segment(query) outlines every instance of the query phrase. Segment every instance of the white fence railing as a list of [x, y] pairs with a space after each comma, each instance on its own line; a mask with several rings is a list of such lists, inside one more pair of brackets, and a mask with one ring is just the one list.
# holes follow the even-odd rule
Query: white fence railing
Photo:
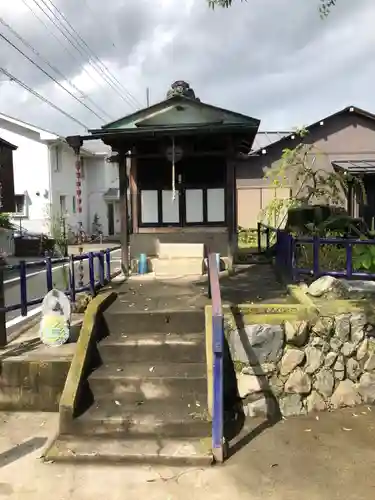
[[13, 256], [14, 254], [14, 244], [13, 231], [8, 229], [0, 228], [0, 253], [4, 253], [8, 256]]

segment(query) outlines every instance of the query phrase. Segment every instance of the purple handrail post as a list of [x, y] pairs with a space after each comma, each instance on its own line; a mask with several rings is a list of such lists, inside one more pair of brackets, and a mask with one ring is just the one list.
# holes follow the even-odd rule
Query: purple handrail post
[[223, 462], [224, 458], [223, 441], [224, 432], [223, 425], [224, 427], [223, 416], [224, 412], [223, 403], [223, 319], [222, 315], [217, 315], [213, 314], [212, 320], [213, 334], [213, 352], [214, 356], [213, 369], [213, 413], [212, 440], [214, 457], [217, 462]]
[[290, 234], [290, 270], [292, 281], [292, 282], [296, 282], [298, 277], [296, 261], [296, 241], [292, 234], [291, 236]]
[[47, 257], [45, 261], [46, 270], [46, 274], [47, 290], [48, 292], [52, 290], [53, 288], [52, 266], [52, 262], [50, 257]]
[[257, 222], [257, 239], [258, 253], [260, 254], [262, 250], [261, 243], [261, 223], [259, 222]]
[[268, 252], [270, 248], [270, 230], [268, 226], [266, 229], [266, 252]]
[[90, 292], [92, 296], [96, 295], [95, 277], [94, 262], [94, 254], [90, 251], [88, 255], [89, 269], [89, 280]]
[[4, 284], [4, 270], [5, 262], [4, 258], [0, 255], [0, 310], [1, 308], [0, 315], [0, 348], [6, 347], [7, 343], [6, 319], [5, 303]]
[[105, 250], [106, 266], [107, 281], [110, 282], [111, 278], [111, 259], [110, 250], [109, 248]]
[[100, 285], [103, 286], [105, 285], [105, 278], [104, 259], [104, 253], [101, 251], [99, 254], [98, 259], [99, 257], [99, 277]]
[[71, 301], [73, 304], [76, 300], [75, 280], [75, 268], [74, 255], [71, 255], [69, 259], [69, 267], [70, 287], [70, 295]]
[[214, 457], [217, 462], [223, 462], [224, 458], [224, 414], [223, 385], [224, 381], [223, 366], [224, 340], [224, 323], [222, 306], [220, 293], [219, 272], [215, 253], [210, 253], [208, 257], [209, 273], [209, 280], [211, 284], [212, 306], [212, 342], [213, 364], [213, 396], [212, 419], [212, 449]]
[[315, 278], [318, 278], [320, 273], [319, 259], [320, 241], [319, 237], [315, 235], [313, 238], [313, 273]]
[[19, 272], [20, 270], [20, 287], [21, 315], [23, 316], [27, 316], [27, 287], [26, 266], [26, 262], [23, 260], [19, 262], [20, 267]]
[[348, 279], [352, 278], [353, 270], [353, 264], [352, 260], [353, 254], [353, 247], [351, 243], [348, 243], [346, 246], [346, 267], [347, 277]]

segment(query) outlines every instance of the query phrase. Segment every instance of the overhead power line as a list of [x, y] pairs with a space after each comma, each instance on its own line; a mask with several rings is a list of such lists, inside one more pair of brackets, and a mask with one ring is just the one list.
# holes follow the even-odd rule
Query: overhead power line
[[51, 75], [43, 68], [18, 47], [10, 40], [0, 32], [0, 38], [7, 42], [11, 46], [31, 63], [36, 67], [44, 74], [53, 81], [76, 101], [83, 106], [97, 117], [102, 121], [105, 121], [102, 116], [101, 116], [94, 110], [82, 101], [70, 91], [61, 84], [56, 78]]
[[[108, 68], [86, 42], [82, 37], [76, 30], [69, 21], [59, 8], [54, 4], [52, 0], [47, 0], [49, 3], [55, 10], [69, 27], [75, 34], [82, 43], [87, 49], [88, 51], [101, 66], [108, 74], [115, 85], [124, 92], [134, 102], [136, 106], [142, 106], [139, 102], [123, 85], [111, 72]], [[43, 4], [47, 5], [45, 0], [41, 0]]]
[[99, 64], [93, 64], [91, 55], [80, 41], [64, 24], [58, 17], [51, 7], [43, 0], [40, 0], [43, 5], [40, 4], [38, 0], [32, 0], [34, 3], [43, 13], [68, 42], [70, 44], [79, 52], [85, 62], [89, 64], [92, 68], [117, 94], [117, 95], [129, 105], [137, 108], [137, 106], [116, 87], [107, 74]]
[[112, 118], [109, 114], [93, 101], [90, 97], [85, 94], [55, 66], [50, 63], [47, 59], [42, 56], [38, 50], [37, 50], [26, 40], [15, 30], [0, 16], [0, 23], [4, 26], [20, 41], [38, 57], [38, 58], [58, 75], [59, 75], [61, 79], [65, 81], [77, 92], [83, 96], [80, 98], [85, 98], [102, 113], [112, 120]]
[[[73, 59], [81, 65], [81, 62], [77, 55], [67, 47], [64, 43], [57, 35], [49, 26], [32, 8], [27, 2], [26, 0], [21, 0], [28, 9], [33, 16], [41, 23], [49, 34], [55, 38], [55, 39], [66, 53]], [[100, 84], [84, 66], [82, 66], [82, 70], [90, 80], [96, 84]]]
[[78, 124], [86, 130], [88, 130], [89, 127], [79, 120], [74, 117], [70, 114], [65, 111], [43, 96], [33, 89], [17, 78], [12, 74], [0, 66], [0, 72], [6, 76], [10, 81], [13, 81], [19, 85], [30, 93], [50, 106], [57, 111], [58, 111], [66, 117]]

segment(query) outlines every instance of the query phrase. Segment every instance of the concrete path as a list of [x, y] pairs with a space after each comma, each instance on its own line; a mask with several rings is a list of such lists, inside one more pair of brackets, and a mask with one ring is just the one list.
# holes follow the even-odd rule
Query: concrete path
[[46, 443], [57, 427], [57, 414], [12, 414], [0, 413], [0, 497], [12, 500], [39, 500], [43, 498], [52, 498], [56, 500], [90, 500], [102, 498], [108, 500], [138, 500], [142, 498], [149, 500], [243, 500], [372, 500], [375, 496], [375, 413], [365, 408], [320, 414], [318, 421], [314, 416], [289, 419], [257, 434], [256, 429], [261, 422], [254, 421], [249, 428], [253, 440], [248, 442], [249, 436], [243, 438], [243, 444], [247, 442], [225, 465], [202, 469], [175, 469], [147, 467], [99, 466], [84, 466], [41, 463], [39, 458]]
[[[182, 309], [188, 310], [193, 309], [203, 309], [206, 304], [210, 304], [207, 294], [207, 275], [196, 279], [189, 277], [172, 279], [156, 280], [153, 276], [148, 275], [144, 276], [135, 276], [127, 282], [114, 286], [119, 296], [119, 300], [112, 306], [113, 310], [120, 310], [124, 312], [166, 310], [172, 311]], [[249, 265], [237, 266], [233, 275], [222, 275], [220, 279], [220, 287], [223, 304], [260, 303], [284, 303], [292, 300], [287, 295], [286, 290], [277, 280], [272, 266], [268, 264], [253, 264]]]

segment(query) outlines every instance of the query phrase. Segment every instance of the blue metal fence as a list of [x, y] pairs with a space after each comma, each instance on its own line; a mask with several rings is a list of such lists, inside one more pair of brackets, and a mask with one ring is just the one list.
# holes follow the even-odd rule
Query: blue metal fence
[[[69, 286], [65, 293], [75, 303], [77, 293], [88, 291], [91, 295], [95, 296], [98, 290], [111, 280], [114, 276], [120, 272], [113, 274], [111, 270], [111, 252], [118, 250], [122, 247], [118, 246], [99, 252], [90, 252], [65, 258], [52, 258], [48, 257], [42, 260], [28, 262], [21, 260], [18, 264], [5, 266], [4, 270], [11, 271], [18, 271], [20, 282], [20, 302], [15, 304], [8, 305], [0, 309], [0, 312], [7, 312], [20, 310], [22, 316], [26, 316], [28, 312], [28, 307], [40, 304], [43, 300], [44, 296], [28, 300], [27, 285], [27, 270], [44, 267], [46, 272], [46, 292], [53, 290], [53, 266], [60, 264], [67, 265], [69, 277]], [[88, 272], [89, 278], [88, 283], [79, 283], [76, 286], [75, 271], [75, 262], [88, 261]], [[98, 267], [99, 275], [97, 280], [95, 274], [95, 262], [98, 261]]]
[[[349, 279], [375, 279], [375, 273], [370, 271], [355, 270], [353, 263], [353, 247], [357, 245], [371, 246], [375, 248], [375, 240], [365, 240], [333, 237], [329, 238], [321, 238], [317, 236], [307, 237], [296, 237], [284, 230], [277, 230], [277, 234], [275, 250], [275, 264], [277, 269], [295, 281], [302, 276], [310, 276], [316, 279], [323, 275], [327, 275]], [[343, 269], [324, 269], [320, 256], [320, 251], [322, 246], [334, 246], [345, 250], [345, 265]], [[312, 249], [312, 263], [311, 267], [300, 267], [298, 262], [300, 255], [300, 248], [307, 245], [311, 245]]]

